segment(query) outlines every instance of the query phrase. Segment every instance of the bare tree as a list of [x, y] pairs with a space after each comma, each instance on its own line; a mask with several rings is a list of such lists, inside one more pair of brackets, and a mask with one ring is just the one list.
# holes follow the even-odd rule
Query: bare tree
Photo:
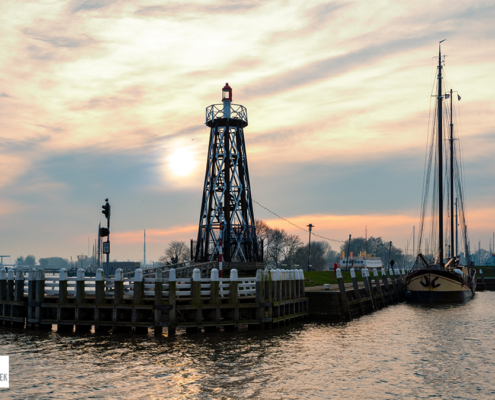
[[283, 264], [285, 264], [290, 267], [294, 264], [294, 259], [297, 248], [302, 245], [300, 238], [296, 235], [289, 234], [282, 229], [282, 230], [275, 228], [269, 231], [267, 248], [266, 253], [266, 261], [274, 266], [279, 267]]
[[[310, 262], [312, 270], [321, 271], [325, 269], [328, 265], [330, 259], [332, 263], [335, 258], [337, 254], [331, 247], [327, 242], [321, 241], [315, 241], [311, 243], [311, 249]], [[309, 245], [307, 245], [298, 248], [296, 253], [295, 258], [300, 267], [306, 270], [308, 263], [308, 259]]]
[[185, 242], [181, 241], [171, 241], [168, 245], [163, 256], [158, 260], [164, 264], [176, 264], [182, 262], [189, 261], [189, 255], [188, 248]]

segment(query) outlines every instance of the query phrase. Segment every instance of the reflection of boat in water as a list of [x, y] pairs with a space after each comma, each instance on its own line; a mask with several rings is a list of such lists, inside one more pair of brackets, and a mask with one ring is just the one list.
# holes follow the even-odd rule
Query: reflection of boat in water
[[377, 257], [373, 254], [367, 254], [366, 251], [361, 251], [357, 259], [353, 259], [352, 256], [348, 259], [345, 257], [345, 253], [343, 251], [340, 260], [340, 268], [345, 268], [347, 267], [356, 269], [367, 268], [383, 268], [383, 263], [381, 258]]
[[[454, 236], [454, 191], [460, 201], [461, 222], [465, 249], [465, 256], [469, 257], [467, 241], [467, 229], [465, 224], [464, 205], [460, 168], [459, 150], [454, 146], [453, 125], [452, 89], [445, 96], [442, 90], [442, 74], [443, 64], [439, 45], [439, 59], [437, 81], [437, 101], [435, 114], [436, 118], [429, 142], [429, 150], [426, 161], [425, 182], [421, 212], [420, 235], [418, 254], [414, 267], [406, 276], [405, 280], [406, 290], [406, 298], [410, 301], [433, 303], [458, 302], [474, 296], [476, 285], [476, 269], [459, 265], [457, 234]], [[450, 98], [450, 150], [448, 179], [444, 188], [443, 176], [448, 174], [443, 168], [443, 153], [442, 144], [445, 139], [442, 132], [443, 122], [443, 98]], [[438, 253], [435, 258], [421, 254], [421, 246], [424, 230], [426, 209], [428, 208], [428, 197], [431, 173], [434, 177], [432, 185], [433, 189], [432, 214], [428, 221], [431, 225], [430, 242], [433, 248], [438, 248]], [[443, 194], [445, 190], [451, 193], [447, 203], [450, 219], [450, 228], [446, 233], [446, 239], [449, 235], [450, 243], [447, 247], [448, 254], [444, 257], [444, 227], [443, 223], [444, 205]], [[436, 171], [431, 170], [432, 165], [437, 166]], [[470, 259], [465, 259], [468, 264]]]

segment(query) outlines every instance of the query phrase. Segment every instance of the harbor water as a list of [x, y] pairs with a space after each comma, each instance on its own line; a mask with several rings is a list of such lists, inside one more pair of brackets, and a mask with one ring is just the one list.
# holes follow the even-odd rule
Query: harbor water
[[333, 324], [309, 322], [267, 332], [255, 331], [187, 334], [180, 332], [173, 338], [126, 334], [80, 334], [30, 331], [0, 328], [0, 355], [10, 355], [10, 389], [0, 389], [0, 399], [306, 399], [404, 399], [438, 398], [443, 399], [495, 399], [495, 292], [481, 292], [472, 300], [460, 305], [428, 306], [405, 304], [394, 305], [346, 323]]

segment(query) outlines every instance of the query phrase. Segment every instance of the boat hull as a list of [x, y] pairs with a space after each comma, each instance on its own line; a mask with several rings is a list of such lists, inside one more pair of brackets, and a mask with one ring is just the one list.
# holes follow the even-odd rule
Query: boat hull
[[450, 271], [429, 269], [430, 268], [417, 271], [407, 275], [405, 283], [406, 289], [406, 300], [411, 302], [430, 303], [447, 303], [462, 302], [473, 297], [474, 293], [470, 284], [467, 284], [462, 276]]

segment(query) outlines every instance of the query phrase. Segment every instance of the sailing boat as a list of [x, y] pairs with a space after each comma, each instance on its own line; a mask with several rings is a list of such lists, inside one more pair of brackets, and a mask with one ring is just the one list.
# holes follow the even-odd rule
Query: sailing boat
[[[444, 95], [442, 87], [442, 73], [443, 65], [441, 53], [441, 46], [442, 40], [439, 44], [439, 54], [438, 59], [436, 119], [431, 137], [425, 176], [425, 187], [421, 213], [420, 236], [418, 254], [414, 266], [405, 277], [406, 299], [413, 302], [432, 303], [442, 303], [461, 302], [474, 296], [476, 287], [476, 272], [469, 260], [469, 252], [464, 214], [463, 198], [459, 170], [460, 161], [454, 158], [454, 140], [453, 132], [454, 128], [452, 110], [452, 90]], [[444, 206], [443, 193], [444, 189], [443, 174], [443, 104], [444, 98], [450, 98], [450, 153], [449, 178], [446, 183], [450, 190], [449, 209], [450, 213], [450, 245], [446, 246], [448, 254], [444, 255], [444, 227], [443, 222]], [[430, 257], [421, 253], [421, 243], [423, 235], [425, 220], [425, 213], [428, 206], [428, 191], [432, 161], [436, 158], [439, 167], [434, 172], [434, 197], [438, 198], [438, 203], [433, 202], [431, 224], [433, 233], [430, 239], [437, 243], [438, 252], [435, 257]], [[460, 198], [461, 220], [463, 228], [465, 251], [465, 261], [472, 267], [461, 266], [458, 255], [457, 239], [454, 243], [454, 220], [453, 215], [454, 189], [456, 189]], [[457, 175], [453, 174], [456, 169]]]

